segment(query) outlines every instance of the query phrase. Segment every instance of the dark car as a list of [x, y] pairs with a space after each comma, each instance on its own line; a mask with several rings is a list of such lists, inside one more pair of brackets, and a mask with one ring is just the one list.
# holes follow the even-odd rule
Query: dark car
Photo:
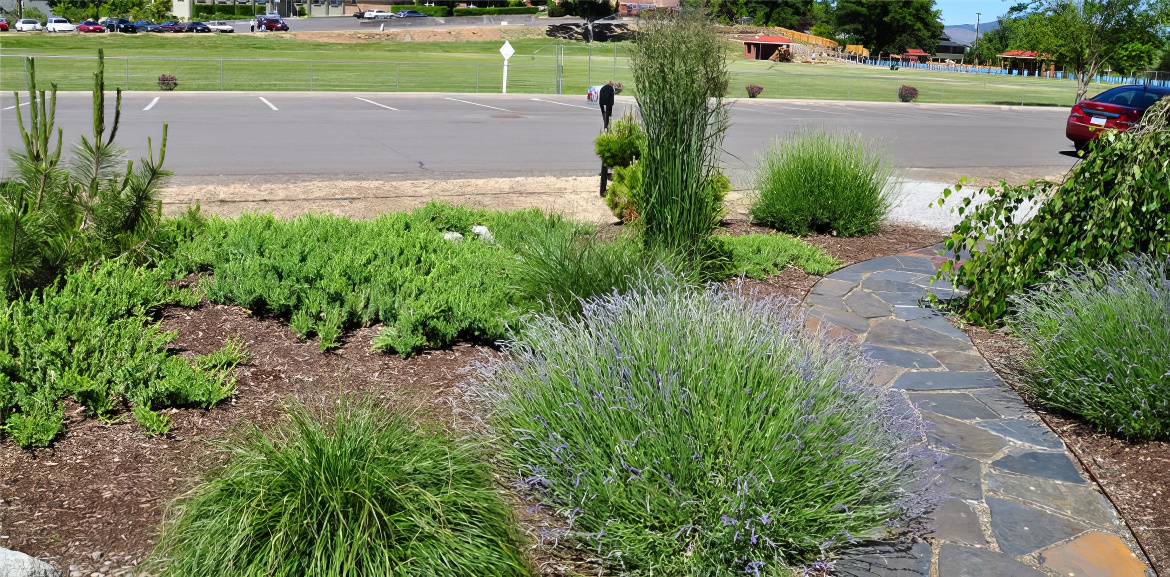
[[190, 33], [213, 33], [212, 29], [204, 23], [195, 21], [197, 22], [187, 22], [182, 31]]
[[140, 20], [133, 23], [139, 32], [149, 32], [151, 27], [156, 26], [157, 25], [153, 21], [145, 20]]
[[1083, 149], [1087, 143], [1101, 135], [1105, 129], [1123, 131], [1138, 123], [1146, 110], [1160, 99], [1170, 94], [1170, 87], [1159, 87], [1136, 85], [1115, 87], [1073, 106], [1066, 124], [1066, 135], [1078, 150]]
[[358, 11], [353, 14], [354, 18], [360, 19], [364, 18], [364, 11]]
[[105, 25], [108, 32], [136, 33], [138, 29], [132, 22], [125, 18], [110, 18], [106, 20]]
[[288, 31], [289, 29], [288, 25], [279, 18], [265, 17], [261, 17], [257, 19], [257, 30], [272, 31]]
[[429, 16], [423, 13], [416, 10], [401, 10], [393, 15], [397, 18], [427, 17]]
[[177, 21], [168, 21], [159, 24], [151, 29], [152, 32], [167, 33], [174, 33], [183, 32], [185, 29], [185, 25]]

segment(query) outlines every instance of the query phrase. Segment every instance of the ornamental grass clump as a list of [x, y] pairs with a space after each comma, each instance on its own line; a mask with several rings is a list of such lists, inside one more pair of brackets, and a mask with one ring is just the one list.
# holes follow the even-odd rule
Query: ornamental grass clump
[[858, 133], [803, 130], [792, 133], [784, 139], [777, 139], [769, 150], [761, 156], [756, 176], [756, 193], [751, 205], [750, 213], [753, 220], [787, 233], [799, 235], [822, 233], [850, 237], [878, 233], [882, 219], [888, 214], [898, 193], [893, 164], [882, 148], [872, 141], [866, 141]]
[[1070, 270], [1066, 276], [1011, 300], [1017, 312], [1008, 320], [1026, 349], [1025, 361], [1030, 371], [1027, 390], [1053, 408], [1079, 416], [1100, 431], [1131, 439], [1170, 439], [1170, 257], [1131, 257], [1118, 264]]
[[696, 291], [675, 283], [658, 283], [667, 287], [652, 290], [641, 284], [629, 292], [588, 300], [580, 317], [564, 320], [542, 314], [525, 318], [523, 334], [504, 346], [511, 357], [487, 377], [487, 390], [497, 406], [497, 424], [507, 437], [502, 449], [519, 474], [521, 482], [568, 517], [583, 540], [617, 570], [642, 575], [778, 574], [791, 565], [811, 561], [856, 538], [879, 537], [883, 525], [905, 511], [903, 484], [909, 481], [910, 445], [918, 434], [914, 419], [881, 389], [869, 385], [871, 366], [853, 345], [807, 328], [795, 302], [744, 297], [730, 287]]
[[723, 260], [722, 246], [709, 239], [724, 214], [722, 199], [717, 199], [709, 185], [717, 174], [723, 138], [728, 126], [728, 103], [723, 100], [729, 80], [724, 39], [715, 30], [701, 10], [676, 14], [658, 14], [644, 19], [637, 29], [630, 65], [637, 89], [637, 108], [646, 136], [638, 201], [638, 212], [644, 225], [643, 240], [648, 247], [690, 254], [705, 262], [714, 263]]
[[151, 574], [161, 577], [248, 576], [360, 577], [365, 576], [529, 576], [517, 546], [508, 508], [494, 488], [489, 469], [476, 447], [416, 427], [369, 402], [344, 401], [332, 417], [316, 418], [303, 408], [294, 408], [288, 418], [267, 436], [254, 428], [239, 447], [233, 448], [230, 462], [173, 505], [151, 562]]

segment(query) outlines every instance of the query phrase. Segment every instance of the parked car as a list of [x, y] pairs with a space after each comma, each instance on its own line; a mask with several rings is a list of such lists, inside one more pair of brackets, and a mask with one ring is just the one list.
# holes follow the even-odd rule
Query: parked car
[[257, 31], [288, 31], [289, 29], [288, 25], [279, 18], [267, 17], [260, 17], [257, 21]]
[[210, 33], [214, 32], [208, 25], [197, 21], [193, 21], [185, 24], [183, 28], [183, 32], [192, 33]]
[[45, 32], [72, 32], [76, 31], [76, 26], [69, 22], [69, 20], [61, 17], [49, 17], [45, 26]]
[[182, 32], [186, 29], [183, 23], [176, 21], [168, 21], [159, 24], [152, 29], [151, 32], [166, 33], [175, 33]]
[[77, 32], [88, 33], [100, 33], [105, 32], [105, 28], [100, 24], [95, 21], [90, 20], [86, 20], [76, 26]]
[[138, 29], [134, 24], [134, 23], [125, 18], [110, 18], [106, 20], [105, 24], [107, 31], [112, 32], [133, 33], [137, 33]]
[[139, 32], [146, 32], [149, 27], [157, 25], [154, 21], [144, 20], [140, 20], [133, 23], [136, 28]]
[[427, 17], [429, 16], [423, 13], [416, 10], [411, 10], [402, 10], [394, 14], [395, 17], [400, 18]]
[[370, 10], [366, 10], [363, 16], [364, 19], [385, 19], [392, 18], [393, 14], [384, 10], [380, 9], [372, 9]]
[[20, 19], [15, 24], [15, 31], [21, 32], [26, 31], [40, 31], [43, 29], [40, 23], [35, 19]]
[[9, 31], [9, 26], [5, 19], [1, 17], [0, 18], [0, 32], [4, 32]]
[[353, 16], [358, 19], [360, 19], [364, 18], [365, 11], [358, 11], [354, 13], [353, 12]]
[[1146, 110], [1156, 102], [1170, 94], [1170, 88], [1135, 85], [1128, 85], [1113, 88], [1073, 106], [1066, 124], [1066, 137], [1070, 139], [1078, 150], [1082, 149], [1091, 141], [1101, 135], [1103, 131], [1109, 129], [1123, 131], [1138, 123]]
[[208, 21], [206, 24], [210, 29], [216, 32], [225, 33], [234, 33], [234, 27], [230, 25], [227, 21]]

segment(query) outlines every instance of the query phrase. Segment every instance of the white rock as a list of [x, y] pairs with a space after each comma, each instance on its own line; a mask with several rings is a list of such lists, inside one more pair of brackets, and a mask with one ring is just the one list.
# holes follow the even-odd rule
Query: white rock
[[494, 242], [495, 240], [492, 234], [486, 226], [479, 225], [471, 227], [471, 231], [482, 241], [487, 242]]
[[452, 231], [444, 232], [443, 239], [456, 243], [461, 242], [464, 238], [462, 234]]
[[23, 553], [3, 548], [0, 548], [0, 576], [9, 577], [59, 577], [58, 571], [46, 563]]

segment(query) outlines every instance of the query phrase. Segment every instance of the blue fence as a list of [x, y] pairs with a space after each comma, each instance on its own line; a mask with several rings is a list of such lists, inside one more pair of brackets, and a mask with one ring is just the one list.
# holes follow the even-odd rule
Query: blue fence
[[[852, 61], [859, 64], [882, 67], [889, 67], [894, 64], [904, 68], [986, 75], [1037, 77], [1018, 70], [1007, 70], [996, 67], [981, 66], [980, 67], [933, 63], [907, 62], [896, 60], [886, 60], [870, 59]], [[1134, 77], [1106, 75], [1098, 75], [1093, 78], [1093, 83], [1114, 84], [1146, 84], [1159, 87], [1170, 87], [1170, 78], [1164, 79], [1153, 79]], [[1055, 71], [1050, 78], [1075, 81], [1075, 76], [1070, 73]]]

